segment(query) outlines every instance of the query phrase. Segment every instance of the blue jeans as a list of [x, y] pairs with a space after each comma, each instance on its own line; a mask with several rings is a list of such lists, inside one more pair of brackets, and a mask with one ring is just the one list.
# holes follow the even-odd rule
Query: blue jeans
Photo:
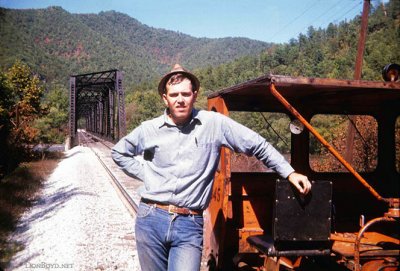
[[203, 217], [200, 215], [184, 215], [170, 214], [166, 211], [144, 203], [140, 202], [139, 208], [136, 219], [135, 229], [138, 255], [142, 271], [197, 271], [200, 269], [203, 241]]

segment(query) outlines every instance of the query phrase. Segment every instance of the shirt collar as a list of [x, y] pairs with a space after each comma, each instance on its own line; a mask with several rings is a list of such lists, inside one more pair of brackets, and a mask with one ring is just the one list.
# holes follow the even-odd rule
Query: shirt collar
[[[162, 122], [159, 127], [160, 128], [164, 126], [176, 126], [175, 124], [171, 122], [168, 116], [168, 108], [166, 108], [162, 117]], [[190, 119], [189, 124], [193, 123], [193, 121], [198, 121], [201, 125], [201, 117], [198, 110], [194, 108], [192, 110], [191, 121]]]

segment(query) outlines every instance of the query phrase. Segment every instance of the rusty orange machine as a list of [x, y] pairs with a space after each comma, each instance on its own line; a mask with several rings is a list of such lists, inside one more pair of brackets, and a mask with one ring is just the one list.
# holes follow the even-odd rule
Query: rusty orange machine
[[[206, 214], [204, 254], [207, 259], [208, 270], [387, 270], [399, 270], [399, 240], [400, 124], [400, 82], [386, 82], [295, 77], [267, 75], [218, 91], [208, 96], [208, 109], [230, 116], [234, 112], [251, 112], [276, 113], [286, 116], [289, 130], [289, 151], [285, 154], [296, 171], [305, 174], [314, 182], [311, 201], [299, 197], [273, 172], [266, 170], [256, 171], [236, 170], [233, 161], [236, 155], [226, 148], [222, 149], [219, 167], [215, 177], [212, 200]], [[338, 150], [319, 133], [318, 118], [322, 116], [346, 119], [353, 131], [353, 136], [347, 134], [346, 139], [353, 138], [345, 144], [346, 148]], [[319, 143], [334, 160], [341, 163], [333, 167], [324, 167], [327, 161], [310, 153], [311, 147], [315, 142]], [[348, 155], [348, 150], [360, 143], [373, 150], [365, 155]], [[364, 130], [372, 130], [373, 140], [363, 139], [356, 123], [361, 118]], [[354, 140], [354, 134], [360, 134], [360, 139]]]

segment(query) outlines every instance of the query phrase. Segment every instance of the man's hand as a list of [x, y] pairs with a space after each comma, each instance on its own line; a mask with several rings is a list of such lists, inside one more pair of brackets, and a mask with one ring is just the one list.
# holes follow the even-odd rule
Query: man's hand
[[310, 192], [311, 188], [311, 184], [307, 177], [307, 176], [294, 172], [288, 176], [288, 180], [298, 189], [300, 193], [305, 195], [306, 194]]

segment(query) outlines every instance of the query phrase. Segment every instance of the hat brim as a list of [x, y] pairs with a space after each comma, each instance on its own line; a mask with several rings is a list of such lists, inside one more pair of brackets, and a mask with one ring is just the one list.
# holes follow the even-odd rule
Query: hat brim
[[200, 83], [197, 77], [191, 73], [186, 71], [179, 70], [177, 71], [172, 71], [163, 76], [163, 77], [160, 81], [158, 87], [158, 91], [161, 96], [165, 93], [166, 84], [170, 78], [172, 76], [176, 74], [182, 74], [186, 77], [189, 78], [192, 83], [192, 87], [193, 87], [192, 91], [194, 92], [199, 90], [200, 86]]

